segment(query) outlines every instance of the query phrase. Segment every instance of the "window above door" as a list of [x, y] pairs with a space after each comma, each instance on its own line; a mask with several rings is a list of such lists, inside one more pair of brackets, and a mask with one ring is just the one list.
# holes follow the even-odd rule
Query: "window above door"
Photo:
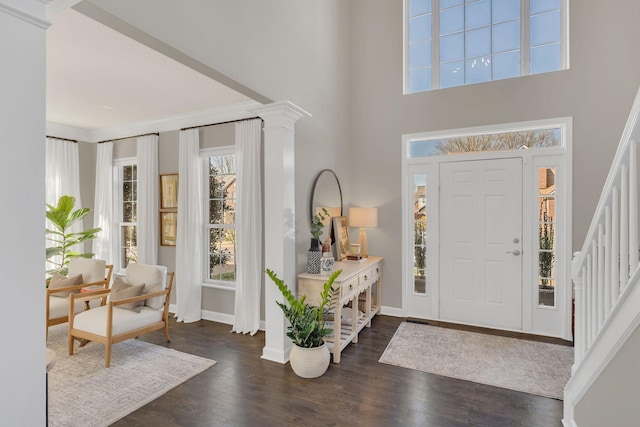
[[405, 0], [405, 32], [404, 41], [405, 94], [413, 93], [555, 71], [568, 68], [567, 41], [567, 0]]

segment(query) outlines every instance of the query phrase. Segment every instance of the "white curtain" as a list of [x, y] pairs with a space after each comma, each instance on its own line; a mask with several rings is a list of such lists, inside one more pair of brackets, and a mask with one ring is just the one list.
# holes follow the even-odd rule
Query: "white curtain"
[[105, 142], [97, 145], [95, 188], [94, 215], [94, 227], [100, 227], [102, 230], [93, 241], [93, 251], [95, 258], [104, 260], [109, 264], [113, 264], [115, 260], [113, 258], [113, 246], [111, 242], [115, 241], [116, 236], [112, 234], [114, 201], [113, 196], [113, 142]]
[[[79, 162], [78, 145], [74, 142], [52, 138], [47, 138], [46, 147], [46, 204], [56, 205], [59, 198], [63, 195], [73, 196], [76, 200], [75, 209], [82, 207], [80, 194], [79, 175]], [[77, 231], [81, 230], [80, 225]]]
[[[75, 197], [76, 201], [74, 209], [82, 208], [80, 193], [79, 176], [79, 162], [78, 143], [54, 138], [46, 138], [46, 158], [45, 162], [46, 190], [46, 203], [52, 205], [57, 205], [59, 198], [64, 195]], [[70, 232], [79, 232], [84, 229], [82, 221], [70, 226]], [[51, 223], [45, 219], [45, 226], [49, 229], [53, 229]], [[46, 247], [54, 245], [46, 239]], [[46, 267], [47, 269], [55, 267], [47, 262]], [[72, 249], [84, 252], [84, 248], [74, 248]], [[57, 262], [61, 262], [59, 258]]]
[[203, 235], [204, 225], [203, 221], [202, 186], [202, 161], [199, 155], [199, 129], [188, 129], [180, 132], [179, 143], [179, 178], [178, 201], [178, 215], [176, 253], [176, 319], [186, 323], [201, 320], [201, 293], [203, 266]]
[[261, 139], [261, 119], [237, 122], [235, 129], [237, 195], [236, 206], [236, 237], [237, 245], [236, 252], [237, 278], [236, 282], [234, 320], [233, 331], [239, 333], [247, 333], [254, 334], [259, 330], [260, 314], [261, 283], [263, 278], [262, 251], [263, 245], [262, 238]]
[[158, 224], [158, 183], [159, 179], [158, 170], [158, 135], [146, 135], [137, 138], [137, 262], [153, 265], [157, 264], [158, 238], [159, 231]]

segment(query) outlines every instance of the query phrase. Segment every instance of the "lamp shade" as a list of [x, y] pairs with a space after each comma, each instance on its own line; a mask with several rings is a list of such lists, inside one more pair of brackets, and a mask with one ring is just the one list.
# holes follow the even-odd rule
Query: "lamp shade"
[[377, 208], [361, 208], [353, 207], [349, 209], [349, 225], [353, 227], [377, 227]]

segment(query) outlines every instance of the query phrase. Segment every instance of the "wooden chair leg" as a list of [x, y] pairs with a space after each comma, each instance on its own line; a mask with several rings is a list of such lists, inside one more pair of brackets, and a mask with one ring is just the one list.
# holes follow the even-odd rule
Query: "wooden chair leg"
[[69, 331], [68, 336], [68, 353], [70, 356], [73, 355], [74, 347], [74, 338]]
[[109, 368], [110, 367], [111, 349], [111, 340], [107, 341], [105, 351], [105, 368]]
[[168, 322], [165, 321], [164, 329], [164, 333], [167, 340], [168, 343], [170, 340], [169, 330], [168, 326]]

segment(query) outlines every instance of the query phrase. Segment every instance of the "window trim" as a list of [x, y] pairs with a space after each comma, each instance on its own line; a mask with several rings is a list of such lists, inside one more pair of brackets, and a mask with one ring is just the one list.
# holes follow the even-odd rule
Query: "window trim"
[[[440, 0], [431, 0], [431, 12], [432, 17], [431, 34], [432, 53], [431, 58], [431, 88], [427, 90], [411, 92], [409, 86], [410, 82], [409, 75], [410, 70], [409, 63], [409, 4], [411, 0], [403, 0], [403, 94], [408, 95], [449, 88], [440, 88], [440, 21], [439, 17], [440, 9]], [[530, 70], [530, 0], [520, 0], [520, 75], [512, 78], [531, 76]], [[560, 4], [560, 69], [549, 72], [569, 70], [569, 0], [559, 0]], [[478, 83], [463, 83], [465, 84], [451, 87], [462, 87]], [[498, 81], [493, 79], [482, 83]]]
[[[209, 176], [208, 172], [209, 158], [215, 156], [236, 155], [235, 145], [205, 148], [200, 149], [200, 157], [202, 160], [202, 183], [203, 217], [202, 231], [203, 235], [203, 247], [202, 286], [204, 287], [224, 290], [235, 291], [237, 280], [232, 282], [210, 279], [208, 270], [209, 266], [209, 240], [208, 231], [212, 228], [207, 220], [209, 212], [208, 213]], [[233, 229], [237, 229], [237, 225], [234, 225]]]

